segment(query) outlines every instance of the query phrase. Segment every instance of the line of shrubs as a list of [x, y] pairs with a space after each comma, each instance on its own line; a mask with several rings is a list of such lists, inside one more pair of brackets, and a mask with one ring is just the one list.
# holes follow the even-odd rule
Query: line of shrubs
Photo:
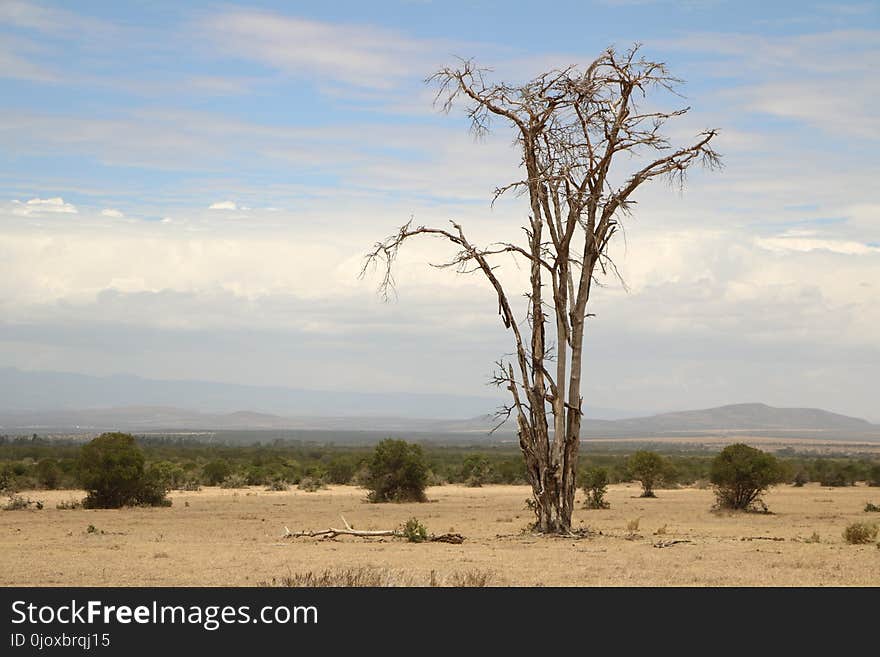
[[[330, 448], [318, 458], [286, 453], [252, 456], [240, 453], [244, 448], [227, 448], [209, 457], [192, 458], [185, 452], [170, 454], [159, 461], [148, 447], [145, 451], [147, 470], [172, 489], [192, 489], [201, 486], [222, 485], [226, 480], [252, 486], [271, 485], [279, 480], [296, 486], [304, 479], [317, 480], [325, 484], [360, 484], [370, 453], [359, 450], [352, 453], [337, 453], [337, 448]], [[650, 475], [650, 489], [662, 489], [708, 481], [712, 457], [694, 457], [660, 456], [652, 452], [636, 452], [640, 457], [634, 461], [632, 456], [619, 455], [584, 458], [580, 470], [580, 485], [586, 484], [590, 471], [601, 468], [609, 484], [639, 480]], [[456, 483], [474, 486], [492, 484], [527, 484], [521, 456], [513, 454], [471, 453], [461, 452], [437, 453], [427, 450], [429, 484]], [[37, 460], [26, 457], [11, 461], [0, 461], [0, 489], [67, 489], [79, 487], [76, 457], [44, 457]], [[814, 481], [823, 486], [851, 486], [860, 481], [880, 487], [880, 463], [823, 459], [809, 461], [781, 459], [782, 480], [800, 486]]]
[[[135, 503], [161, 503], [165, 491], [217, 485], [229, 487], [264, 486], [280, 490], [294, 484], [305, 490], [315, 490], [328, 484], [352, 484], [367, 486], [372, 482], [370, 469], [379, 448], [287, 445], [234, 446], [151, 438], [137, 440], [126, 433], [101, 435], [99, 443], [125, 442], [125, 447], [115, 446], [120, 451], [136, 449], [135, 468], [146, 483], [131, 500]], [[641, 481], [645, 498], [655, 495], [654, 490], [710, 481], [716, 457], [704, 454], [662, 455], [647, 449], [630, 454], [594, 452], [582, 462], [579, 483], [588, 494], [588, 505], [601, 509], [602, 501], [595, 494], [610, 483]], [[94, 450], [76, 443], [34, 438], [0, 442], [0, 465], [0, 492], [38, 488], [89, 488], [85, 456]], [[426, 451], [417, 445], [426, 484], [461, 483], [472, 486], [527, 483], [521, 454], [511, 449], [488, 449], [429, 447]], [[880, 463], [864, 459], [818, 459], [786, 458], [774, 460], [774, 478], [800, 485], [814, 480], [823, 485], [852, 485], [857, 480], [880, 486]], [[391, 440], [379, 445], [410, 444]]]

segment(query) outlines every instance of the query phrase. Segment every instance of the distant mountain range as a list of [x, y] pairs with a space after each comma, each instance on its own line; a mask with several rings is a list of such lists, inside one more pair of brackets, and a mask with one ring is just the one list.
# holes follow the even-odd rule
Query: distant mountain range
[[[298, 389], [276, 386], [257, 386], [198, 381], [154, 380], [130, 375], [94, 376], [66, 372], [30, 371], [0, 367], [0, 411], [49, 411], [130, 407], [165, 407], [165, 413], [180, 413], [169, 409], [197, 409], [204, 413], [229, 413], [242, 409], [264, 414], [288, 416], [379, 417], [458, 419], [492, 414], [506, 400], [504, 396], [475, 396], [440, 394], [322, 391]], [[642, 412], [590, 407], [586, 411], [587, 418], [618, 419], [646, 414]]]
[[[276, 437], [317, 431], [325, 442], [360, 434], [409, 436], [422, 440], [484, 440], [494, 423], [490, 412], [500, 400], [459, 396], [376, 393], [336, 393], [197, 382], [156, 381], [126, 376], [101, 378], [74, 374], [29, 372], [0, 367], [0, 433], [94, 433], [110, 430], [142, 432], [275, 432]], [[659, 438], [676, 436], [765, 435], [807, 438], [880, 441], [880, 425], [815, 408], [775, 408], [758, 402], [618, 419], [586, 418], [581, 434], [585, 438]], [[508, 422], [492, 436], [497, 440], [511, 440], [514, 426]], [[226, 412], [235, 406], [259, 410]], [[281, 407], [282, 413], [267, 412], [262, 409]], [[444, 410], [447, 417], [438, 417], [438, 407]]]
[[721, 433], [774, 432], [798, 434], [805, 437], [814, 434], [831, 437], [835, 434], [877, 434], [880, 439], [880, 426], [861, 419], [813, 408], [779, 408], [760, 403], [742, 403], [706, 409], [665, 413], [644, 417], [610, 421], [594, 420], [588, 423], [587, 434], [625, 435], [652, 435], [674, 434], [678, 435], [699, 434], [703, 435]]
[[[359, 433], [366, 442], [388, 436], [454, 442], [485, 441], [493, 424], [492, 417], [487, 415], [461, 420], [426, 419], [393, 417], [330, 417], [310, 416], [288, 417], [255, 412], [205, 413], [178, 408], [140, 406], [104, 409], [46, 411], [0, 411], [0, 433], [63, 433], [86, 434], [115, 430], [150, 433], [211, 432], [228, 433], [246, 433], [273, 432], [273, 437], [293, 437], [324, 442], [351, 442]], [[582, 438], [645, 438], [762, 435], [835, 440], [880, 441], [880, 426], [862, 420], [817, 409], [775, 408], [761, 404], [739, 404], [709, 409], [661, 414], [647, 417], [621, 420], [586, 420], [582, 428]], [[507, 423], [492, 435], [493, 440], [512, 440], [513, 423]]]

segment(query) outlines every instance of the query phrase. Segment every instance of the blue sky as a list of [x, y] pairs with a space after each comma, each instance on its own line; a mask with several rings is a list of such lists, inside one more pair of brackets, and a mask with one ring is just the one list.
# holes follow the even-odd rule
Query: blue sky
[[[612, 246], [630, 289], [609, 281], [595, 297], [587, 370], [587, 405], [660, 410], [747, 401], [816, 406], [877, 418], [872, 391], [880, 356], [880, 194], [878, 186], [880, 3], [623, 2], [555, 2], [539, 13], [533, 3], [487, 2], [171, 3], [36, 3], [0, 0], [0, 366], [288, 385], [324, 389], [489, 393], [484, 384], [495, 360], [509, 348], [483, 283], [423, 266], [438, 255], [436, 243], [414, 248], [401, 262], [399, 299], [384, 305], [374, 295], [375, 280], [357, 280], [359, 261], [367, 247], [413, 215], [427, 224], [455, 218], [485, 240], [519, 227], [526, 211], [515, 199], [489, 208], [492, 190], [517, 175], [510, 132], [501, 124], [484, 141], [474, 142], [462, 112], [434, 112], [423, 78], [456, 56], [475, 57], [507, 81], [524, 80], [546, 68], [589, 63], [603, 48], [641, 42], [646, 56], [665, 61], [685, 82], [682, 98], [657, 98], [693, 107], [670, 135], [682, 142], [705, 127], [719, 127], [724, 172], [693, 175], [683, 195], [660, 184], [645, 192], [622, 240]], [[511, 283], [519, 270], [507, 262]]]

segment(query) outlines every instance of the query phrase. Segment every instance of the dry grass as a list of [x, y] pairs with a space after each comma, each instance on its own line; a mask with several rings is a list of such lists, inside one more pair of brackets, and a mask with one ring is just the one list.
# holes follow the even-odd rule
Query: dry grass
[[409, 572], [381, 567], [361, 567], [357, 568], [326, 569], [319, 572], [310, 571], [286, 576], [277, 581], [261, 582], [262, 585], [273, 586], [317, 588], [330, 587], [437, 587], [441, 586], [458, 587], [485, 587], [492, 584], [494, 576], [492, 572], [474, 570], [461, 573], [452, 573], [442, 578], [433, 570], [425, 577], [420, 577]]
[[[315, 492], [208, 488], [198, 491], [174, 491], [172, 508], [140, 508], [116, 510], [56, 509], [56, 504], [78, 497], [72, 491], [39, 491], [45, 507], [0, 514], [0, 585], [128, 586], [257, 585], [295, 576], [320, 578], [374, 577], [376, 573], [407, 586], [453, 585], [798, 586], [836, 585], [880, 586], [880, 551], [872, 545], [848, 545], [842, 535], [847, 525], [865, 520], [866, 488], [777, 487], [765, 497], [772, 514], [712, 513], [713, 491], [688, 488], [667, 491], [658, 499], [645, 501], [637, 497], [640, 487], [634, 484], [609, 486], [610, 509], [600, 512], [576, 509], [575, 528], [589, 528], [588, 538], [548, 539], [521, 531], [532, 518], [522, 507], [529, 490], [518, 486], [443, 486], [428, 489], [428, 504], [366, 504], [363, 490], [339, 485]], [[457, 532], [466, 536], [465, 544], [409, 543], [400, 539], [281, 539], [284, 529], [320, 529], [338, 525], [340, 512], [358, 529], [389, 529], [417, 516], [430, 533]], [[644, 535], [628, 533], [625, 528], [637, 517]], [[655, 549], [658, 540], [669, 547]], [[88, 534], [90, 525], [101, 529]]]
[[848, 525], [842, 534], [845, 541], [850, 544], [857, 545], [872, 544], [878, 535], [878, 525], [870, 523], [858, 522]]

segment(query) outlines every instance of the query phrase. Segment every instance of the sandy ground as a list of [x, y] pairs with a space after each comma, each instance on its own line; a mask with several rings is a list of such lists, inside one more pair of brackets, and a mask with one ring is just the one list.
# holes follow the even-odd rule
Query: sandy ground
[[[296, 573], [360, 567], [384, 568], [427, 583], [431, 570], [442, 584], [467, 571], [491, 572], [493, 585], [655, 586], [826, 585], [880, 586], [880, 549], [875, 545], [846, 545], [840, 533], [854, 521], [880, 522], [880, 515], [863, 512], [867, 500], [880, 505], [880, 489], [863, 487], [829, 489], [810, 484], [803, 488], [777, 487], [765, 497], [772, 514], [713, 513], [713, 492], [692, 488], [658, 491], [658, 499], [640, 499], [637, 485], [615, 485], [609, 489], [610, 510], [577, 510], [574, 523], [597, 533], [579, 540], [531, 536], [522, 532], [531, 516], [524, 506], [529, 490], [522, 486], [436, 487], [428, 490], [429, 504], [365, 504], [363, 490], [342, 485], [318, 492], [267, 492], [260, 488], [172, 493], [172, 508], [109, 510], [58, 510], [56, 503], [82, 497], [77, 491], [30, 491], [22, 495], [44, 501], [44, 510], [0, 511], [0, 585], [79, 586], [263, 585]], [[417, 516], [432, 533], [459, 532], [468, 538], [462, 545], [413, 544], [397, 539], [281, 539], [286, 525], [293, 531], [340, 526], [340, 513], [358, 529], [389, 529]], [[658, 549], [659, 542], [687, 541]], [[626, 528], [637, 519], [637, 531]], [[819, 542], [806, 542], [816, 532]]]

